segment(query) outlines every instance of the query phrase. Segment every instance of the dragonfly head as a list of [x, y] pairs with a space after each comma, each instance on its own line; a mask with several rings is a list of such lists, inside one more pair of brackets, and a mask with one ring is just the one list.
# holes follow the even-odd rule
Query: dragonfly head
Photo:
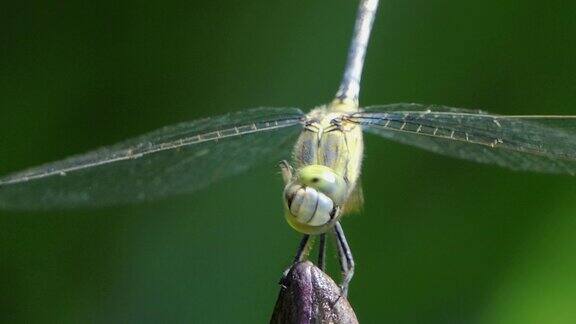
[[286, 218], [289, 224], [298, 231], [307, 234], [317, 234], [325, 232], [337, 221], [348, 190], [347, 182], [330, 168], [320, 165], [311, 165], [304, 167], [297, 171], [291, 182], [284, 188], [284, 201], [286, 208]]

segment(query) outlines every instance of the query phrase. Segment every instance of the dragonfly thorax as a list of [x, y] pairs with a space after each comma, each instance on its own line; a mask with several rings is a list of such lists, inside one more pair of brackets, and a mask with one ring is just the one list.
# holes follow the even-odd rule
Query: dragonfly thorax
[[329, 229], [338, 219], [345, 199], [348, 192], [348, 184], [344, 179], [328, 167], [321, 165], [310, 165], [304, 167], [297, 171], [292, 180], [284, 189], [284, 201], [286, 209], [286, 218], [289, 224], [298, 231], [308, 234], [317, 234], [322, 233]]

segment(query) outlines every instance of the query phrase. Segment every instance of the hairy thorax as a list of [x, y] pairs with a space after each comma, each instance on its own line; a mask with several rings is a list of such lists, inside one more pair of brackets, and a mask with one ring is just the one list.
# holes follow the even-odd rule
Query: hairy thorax
[[310, 234], [316, 234], [325, 232], [347, 211], [354, 209], [359, 202], [360, 190], [357, 185], [363, 154], [363, 144], [361, 128], [357, 125], [347, 122], [344, 117], [347, 111], [339, 111], [332, 106], [321, 106], [311, 111], [307, 116], [304, 130], [300, 136], [294, 148], [294, 159], [296, 171], [292, 179], [285, 188], [285, 199], [287, 207], [287, 221], [298, 231]]
[[325, 106], [321, 106], [311, 111], [307, 116], [305, 129], [300, 136], [294, 148], [294, 158], [297, 168], [309, 165], [322, 165], [330, 168], [347, 180], [353, 186], [355, 184], [360, 172], [363, 151], [362, 130], [358, 125], [342, 120], [342, 116], [346, 113], [336, 112], [332, 112]]

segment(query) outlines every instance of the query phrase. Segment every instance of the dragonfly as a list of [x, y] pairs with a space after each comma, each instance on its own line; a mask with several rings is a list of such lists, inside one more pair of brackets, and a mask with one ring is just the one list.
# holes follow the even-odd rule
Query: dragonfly
[[[364, 132], [447, 156], [482, 163], [492, 164], [514, 170], [574, 175], [576, 171], [576, 116], [530, 115], [498, 115], [482, 111], [413, 103], [399, 103], [364, 107], [359, 105], [360, 84], [366, 52], [379, 0], [360, 0], [354, 30], [342, 80], [333, 100], [306, 113], [298, 108], [256, 108], [229, 114], [190, 121], [166, 127], [120, 143], [61, 160], [0, 177], [0, 210], [41, 210], [98, 207], [147, 201], [178, 194], [194, 192], [225, 178], [248, 170], [257, 164], [278, 161], [284, 185], [282, 193], [285, 219], [291, 227], [303, 235], [293, 262], [308, 259], [313, 237], [319, 237], [317, 264], [325, 269], [326, 234], [334, 234], [342, 273], [341, 289], [345, 297], [355, 269], [354, 259], [340, 222], [344, 215], [357, 211], [363, 202], [360, 178], [363, 156]], [[292, 160], [284, 159], [291, 152]]]

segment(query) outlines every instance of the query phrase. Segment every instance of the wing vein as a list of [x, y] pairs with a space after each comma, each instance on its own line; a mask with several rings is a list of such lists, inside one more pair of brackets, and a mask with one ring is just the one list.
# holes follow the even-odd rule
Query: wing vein
[[301, 122], [301, 118], [289, 118], [274, 120], [274, 125], [270, 127], [270, 121], [265, 121], [257, 122], [233, 127], [221, 130], [212, 131], [167, 142], [163, 142], [143, 148], [130, 148], [116, 153], [118, 156], [84, 164], [56, 169], [28, 176], [19, 177], [2, 181], [0, 179], [0, 185], [7, 185], [25, 182], [52, 176], [56, 175], [65, 176], [67, 173], [99, 166], [122, 161], [139, 159], [147, 155], [169, 150], [173, 150], [197, 144], [256, 133], [275, 130], [291, 126]]

